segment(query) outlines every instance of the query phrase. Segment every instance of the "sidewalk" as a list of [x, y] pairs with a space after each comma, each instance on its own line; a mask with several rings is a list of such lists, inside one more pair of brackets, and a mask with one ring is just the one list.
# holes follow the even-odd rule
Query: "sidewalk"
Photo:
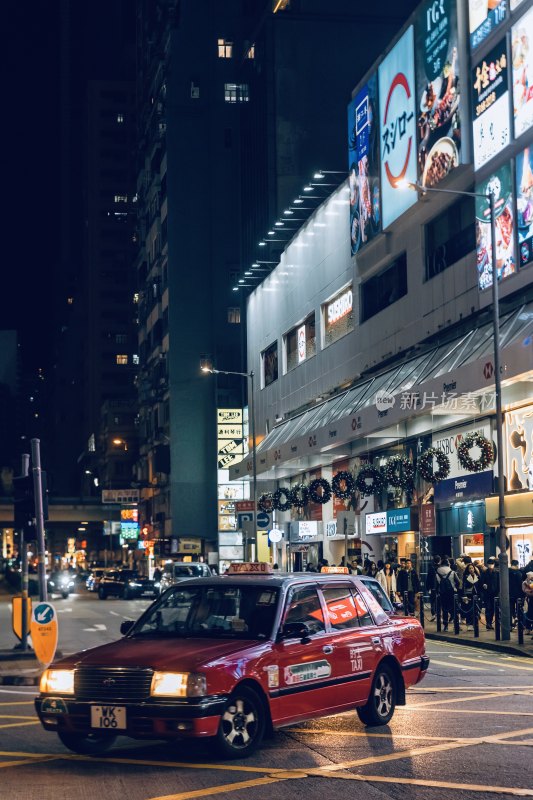
[[483, 648], [510, 654], [533, 658], [533, 637], [524, 630], [524, 644], [519, 646], [517, 631], [513, 629], [509, 642], [495, 641], [495, 630], [487, 631], [484, 626], [480, 625], [479, 638], [474, 638], [473, 631], [466, 631], [466, 625], [461, 626], [461, 631], [457, 636], [453, 632], [453, 623], [451, 623], [447, 632], [437, 633], [436, 622], [430, 622], [426, 617], [425, 624], [425, 634], [428, 639], [475, 647]]

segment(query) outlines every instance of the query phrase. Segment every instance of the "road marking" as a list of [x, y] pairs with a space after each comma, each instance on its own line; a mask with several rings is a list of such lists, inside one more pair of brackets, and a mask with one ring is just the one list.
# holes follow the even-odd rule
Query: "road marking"
[[461, 667], [460, 665], [456, 665], [452, 663], [439, 661], [434, 659], [431, 659], [429, 671], [430, 676], [432, 674], [431, 667], [433, 665], [446, 666], [444, 667], [451, 668], [461, 669], [464, 671], [474, 670], [477, 671], [485, 671], [483, 668], [470, 666], [468, 667]]
[[[533, 672], [533, 666], [529, 667], [525, 666], [520, 666], [506, 663], [502, 664], [502, 661], [498, 661], [484, 660], [484, 663], [490, 665], [500, 667], [505, 666], [505, 667], [521, 671], [529, 671]], [[458, 655], [450, 655], [450, 658], [452, 658], [463, 661], [472, 661], [476, 662], [478, 660], [469, 657]]]
[[471, 686], [467, 687], [430, 687], [424, 688], [420, 687], [411, 687], [407, 690], [407, 694], [428, 694], [441, 692], [444, 693], [470, 693], [471, 691], [491, 693], [496, 690], [497, 690], [521, 693], [529, 693], [529, 690], [523, 690], [519, 687], [490, 687]]
[[2, 768], [32, 764], [39, 762], [44, 762], [52, 760], [57, 759], [57, 756], [39, 756], [35, 759], [30, 758], [11, 762], [0, 762], [0, 768]]
[[350, 737], [371, 738], [402, 739], [409, 739], [429, 741], [437, 741], [441, 742], [445, 741], [456, 742], [469, 741], [469, 737], [460, 738], [462, 737], [427, 736], [423, 734], [416, 735], [412, 734], [406, 734], [384, 733], [380, 734], [374, 733], [368, 733], [364, 731], [340, 731], [333, 729], [288, 728], [287, 732], [294, 733], [346, 736]]
[[39, 720], [35, 720], [31, 722], [12, 723], [6, 724], [0, 724], [0, 729], [2, 729], [21, 726], [37, 725], [41, 723], [40, 722]]
[[29, 696], [35, 696], [37, 692], [36, 691], [35, 689], [30, 689], [29, 691], [21, 690], [14, 690], [0, 689], [0, 693], [7, 694], [13, 694]]
[[35, 717], [34, 715], [30, 716], [9, 714], [0, 714], [0, 719], [13, 719], [26, 720], [30, 719], [35, 721]]
[[[484, 710], [449, 709], [441, 709], [442, 713], [474, 714], [488, 714], [499, 715], [522, 716], [533, 716], [533, 712], [508, 711]], [[396, 708], [396, 711], [418, 711], [417, 705], [411, 705], [409, 706], [400, 706]], [[423, 711], [424, 707], [419, 710]]]
[[258, 786], [262, 786], [286, 780], [292, 777], [297, 778], [302, 778], [307, 777], [307, 773], [300, 772], [291, 776], [287, 771], [283, 771], [284, 777], [282, 778], [267, 776], [251, 780], [195, 790], [182, 792], [175, 794], [153, 797], [149, 800], [189, 800], [193, 798], [201, 798], [214, 795]]
[[0, 702], [0, 707], [6, 706], [27, 705], [33, 705], [33, 701], [2, 701], [4, 702]]
[[369, 783], [384, 783], [422, 786], [430, 788], [453, 789], [461, 791], [465, 791], [501, 794], [506, 794], [521, 797], [533, 797], [533, 789], [528, 789], [500, 786], [487, 786], [475, 784], [464, 784], [441, 781], [417, 779], [413, 778], [366, 775], [350, 774], [343, 773], [336, 775], [330, 775], [329, 778], [339, 778], [347, 780], [352, 780]]
[[[461, 697], [461, 703], [483, 699], [514, 695], [515, 693], [514, 689], [509, 691], [494, 692], [463, 697]], [[452, 699], [440, 700], [438, 699], [429, 701], [425, 701], [421, 703], [417, 703], [415, 707], [418, 708], [451, 703], [457, 703], [457, 698], [450, 698]]]

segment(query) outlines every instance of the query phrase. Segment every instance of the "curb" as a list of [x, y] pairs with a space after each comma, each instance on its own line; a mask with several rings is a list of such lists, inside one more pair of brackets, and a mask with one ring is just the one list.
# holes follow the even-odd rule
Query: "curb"
[[510, 644], [483, 641], [479, 639], [467, 640], [435, 633], [431, 633], [425, 632], [425, 638], [429, 640], [433, 640], [477, 648], [492, 650], [492, 651], [521, 656], [527, 658], [533, 658], [533, 651], [528, 652], [523, 650], [518, 646]]

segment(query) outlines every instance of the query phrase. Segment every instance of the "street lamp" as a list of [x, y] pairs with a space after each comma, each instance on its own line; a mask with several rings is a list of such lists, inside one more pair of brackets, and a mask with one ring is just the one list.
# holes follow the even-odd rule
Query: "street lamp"
[[505, 503], [503, 455], [503, 424], [500, 365], [499, 296], [496, 249], [495, 204], [495, 194], [491, 189], [486, 193], [480, 193], [444, 188], [425, 187], [419, 184], [401, 180], [398, 185], [402, 188], [410, 188], [415, 190], [422, 196], [429, 192], [433, 192], [481, 198], [489, 201], [490, 211], [492, 262], [492, 294], [493, 350], [495, 377], [496, 418], [498, 485], [498, 501], [500, 584], [501, 640], [509, 640], [511, 627], [509, 587], [509, 568], [507, 550], [505, 508]]
[[[255, 412], [254, 399], [254, 378], [255, 374], [253, 370], [248, 373], [232, 371], [218, 370], [205, 364], [201, 366], [201, 371], [205, 373], [228, 375], [234, 375], [251, 380], [250, 406], [252, 449], [252, 475], [253, 487], [252, 491], [253, 495], [253, 536], [255, 541], [257, 534], [257, 475], [256, 452]], [[245, 558], [248, 554], [248, 549], [245, 545]]]

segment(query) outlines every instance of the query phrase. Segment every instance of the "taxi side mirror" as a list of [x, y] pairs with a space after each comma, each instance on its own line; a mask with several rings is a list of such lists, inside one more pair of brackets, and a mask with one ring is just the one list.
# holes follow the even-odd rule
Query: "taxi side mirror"
[[130, 632], [134, 625], [134, 621], [130, 620], [126, 620], [121, 623], [120, 628], [120, 632], [122, 635], [126, 635]]
[[310, 632], [308, 626], [300, 622], [293, 622], [291, 623], [285, 623], [278, 635], [278, 639], [286, 639], [299, 638], [303, 644], [308, 643], [310, 640], [309, 636]]

